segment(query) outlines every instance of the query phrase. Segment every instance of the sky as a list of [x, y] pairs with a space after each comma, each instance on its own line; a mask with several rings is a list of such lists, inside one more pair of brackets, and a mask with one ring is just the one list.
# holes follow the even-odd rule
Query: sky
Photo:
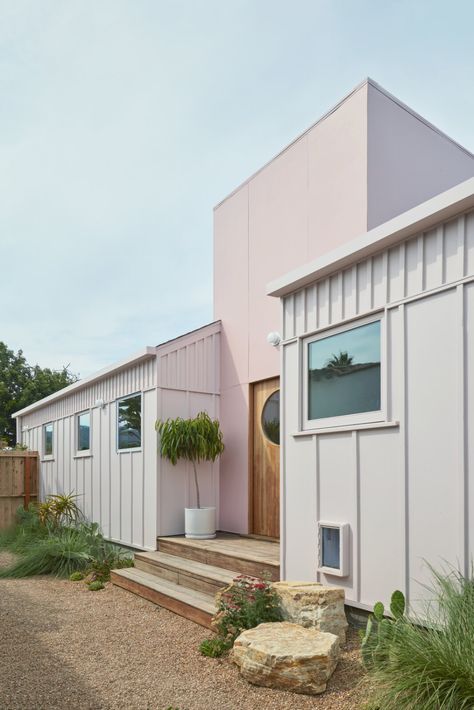
[[0, 339], [15, 351], [21, 348], [30, 363], [55, 368], [67, 365], [82, 378], [149, 345], [157, 344], [212, 320], [212, 207], [368, 76], [474, 152], [474, 3], [470, 0], [374, 0], [14, 0], [0, 0]]

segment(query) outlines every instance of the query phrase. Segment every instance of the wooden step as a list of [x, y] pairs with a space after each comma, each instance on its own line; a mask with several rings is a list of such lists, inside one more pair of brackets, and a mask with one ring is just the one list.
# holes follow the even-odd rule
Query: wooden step
[[111, 580], [114, 584], [134, 593], [158, 605], [208, 628], [211, 628], [211, 620], [216, 611], [213, 596], [196, 590], [187, 588], [173, 582], [160, 578], [141, 569], [132, 568], [111, 571]]
[[136, 552], [134, 556], [135, 568], [187, 588], [203, 592], [214, 596], [218, 590], [228, 585], [239, 573], [219, 567], [204, 564], [191, 559], [179, 557], [158, 551], [159, 552]]
[[239, 574], [245, 574], [258, 577], [267, 576], [274, 581], [278, 581], [280, 577], [279, 552], [279, 545], [273, 542], [261, 541], [230, 534], [219, 533], [217, 538], [210, 540], [191, 540], [182, 536], [166, 537], [159, 537], [157, 541], [160, 552], [228, 570], [234, 570]]

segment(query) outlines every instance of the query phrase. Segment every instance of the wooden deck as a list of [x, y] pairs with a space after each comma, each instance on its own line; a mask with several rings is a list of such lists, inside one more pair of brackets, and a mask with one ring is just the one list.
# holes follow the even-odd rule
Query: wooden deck
[[269, 575], [273, 581], [279, 581], [280, 553], [280, 547], [278, 542], [264, 540], [241, 536], [229, 533], [218, 533], [215, 539], [201, 540], [191, 540], [182, 536], [162, 537], [158, 538], [158, 550], [206, 564], [237, 571], [243, 574], [258, 576], [265, 574]]
[[135, 557], [135, 567], [111, 572], [111, 579], [113, 583], [170, 610], [205, 626], [210, 627], [212, 617], [215, 612], [215, 593], [228, 584], [238, 575], [265, 576], [275, 581], [279, 579], [279, 543], [219, 532], [214, 540], [189, 540], [182, 536], [158, 538], [158, 552], [136, 552]]

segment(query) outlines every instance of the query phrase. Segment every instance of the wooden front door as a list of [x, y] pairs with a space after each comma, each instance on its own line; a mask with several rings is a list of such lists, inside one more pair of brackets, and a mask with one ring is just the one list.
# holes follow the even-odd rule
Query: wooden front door
[[280, 508], [279, 501], [280, 435], [279, 378], [271, 379], [253, 384], [253, 421], [252, 488], [251, 492], [252, 500], [251, 508], [252, 512], [252, 518], [251, 525], [253, 534], [275, 538], [279, 538], [279, 528]]

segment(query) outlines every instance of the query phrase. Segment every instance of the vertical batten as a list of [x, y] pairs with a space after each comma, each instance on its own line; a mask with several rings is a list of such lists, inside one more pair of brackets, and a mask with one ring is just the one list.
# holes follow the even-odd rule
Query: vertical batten
[[318, 318], [318, 327], [321, 328], [329, 325], [330, 310], [329, 307], [329, 282], [327, 278], [317, 284], [317, 296]]
[[299, 290], [295, 295], [295, 335], [300, 335], [304, 333], [305, 327], [305, 294], [304, 290]]
[[329, 282], [330, 304], [330, 315], [329, 313], [330, 322], [333, 323], [340, 321], [343, 317], [343, 286], [342, 273], [340, 272], [335, 276], [331, 277]]
[[316, 286], [312, 286], [306, 289], [306, 321], [305, 328], [306, 332], [310, 332], [316, 330], [318, 326], [317, 319], [316, 292]]
[[287, 339], [294, 337], [295, 332], [294, 329], [294, 296], [292, 295], [284, 298], [284, 338]]

